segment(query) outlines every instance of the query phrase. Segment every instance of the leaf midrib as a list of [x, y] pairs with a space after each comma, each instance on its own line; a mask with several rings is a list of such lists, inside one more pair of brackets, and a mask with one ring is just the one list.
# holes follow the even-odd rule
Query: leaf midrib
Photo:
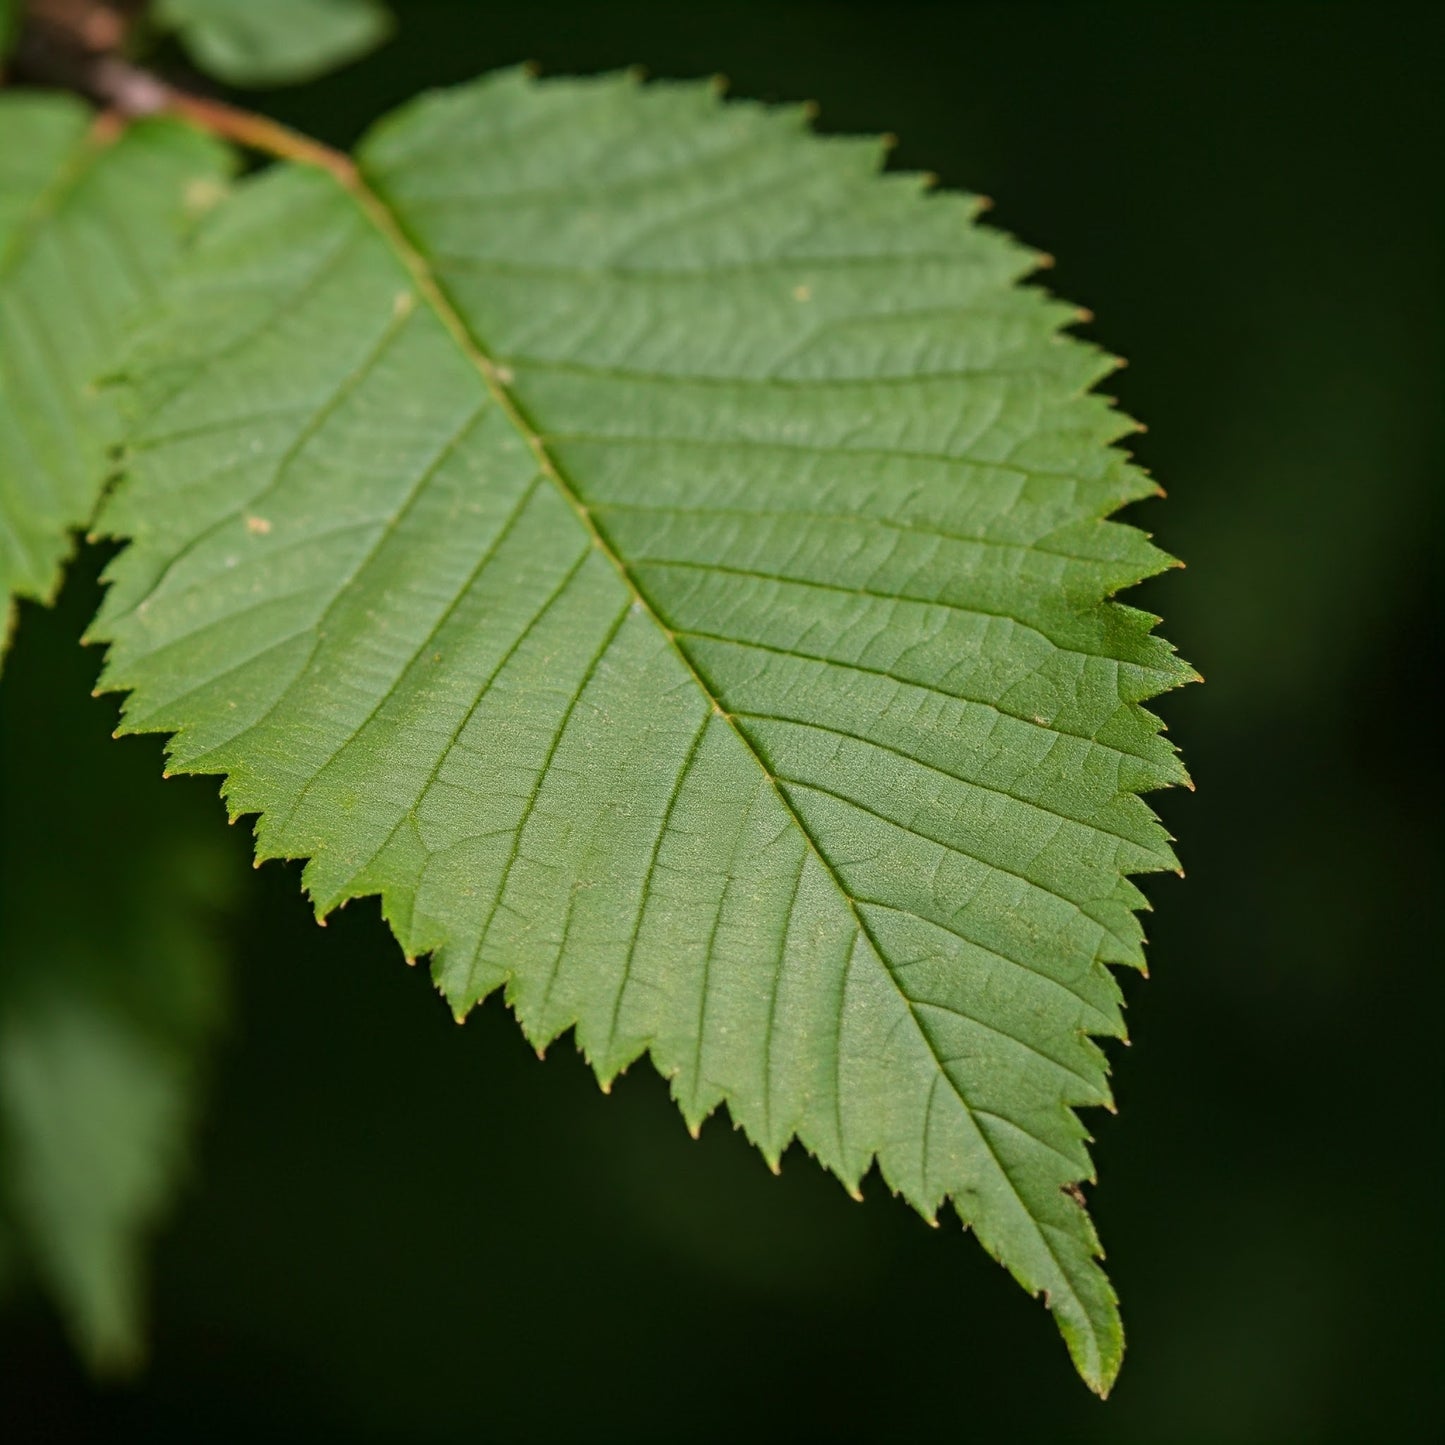
[[[406, 270], [421, 295], [481, 377], [491, 397], [528, 446], [541, 472], [552, 482], [597, 547], [612, 565], [632, 600], [658, 629], [716, 715], [724, 720], [768, 780], [783, 807], [848, 904], [857, 925], [892, 978], [884, 952], [857, 908], [857, 903], [749, 737], [705, 679], [630, 568], [597, 523], [590, 509], [548, 450], [542, 435], [503, 381], [495, 361], [474, 329], [465, 321], [401, 219], [366, 180], [360, 167], [353, 180], [336, 177], [350, 192]], [[912, 1002], [899, 986], [899, 991], [912, 1013]], [[941, 1072], [947, 1073], [929, 1042]]]
[[860, 910], [859, 905], [754, 744], [703, 677], [643, 587], [595, 521], [591, 511], [548, 450], [542, 436], [499, 375], [499, 369], [482, 340], [464, 320], [402, 220], [366, 180], [364, 162], [347, 174], [327, 168], [334, 180], [347, 190], [398, 259], [420, 294], [480, 376], [489, 394], [527, 445], [542, 473], [548, 478], [616, 572], [634, 603], [655, 625], [716, 715], [720, 716], [758, 766], [784, 810], [848, 906], [860, 935], [865, 939], [898, 994], [936, 1066], [968, 1116], [979, 1139], [1056, 1268], [1102, 1358], [1102, 1352], [1091, 1312], [1076, 1292], [1070, 1272], [1058, 1254], [1041, 1221], [1036, 1218], [971, 1105], [951, 1075], [914, 1002], [898, 980], [881, 945]]

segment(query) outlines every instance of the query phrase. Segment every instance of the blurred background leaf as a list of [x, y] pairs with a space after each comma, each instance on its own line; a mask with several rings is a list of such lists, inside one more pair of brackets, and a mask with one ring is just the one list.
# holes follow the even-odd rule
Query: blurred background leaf
[[[913, 0], [534, 1], [526, 6], [420, 0], [400, 5], [396, 44], [312, 89], [265, 96], [264, 108], [340, 144], [416, 90], [530, 58], [556, 73], [644, 63], [657, 75], [730, 74], [736, 94], [820, 101], [824, 129], [898, 132], [897, 163], [997, 197], [996, 221], [1060, 257], [1051, 283], [1100, 315], [1093, 334], [1132, 361], [1114, 388], [1151, 429], [1136, 448], [1171, 493], [1134, 517], [1190, 566], [1135, 593], [1210, 681], [1165, 702], [1200, 791], [1158, 799], [1190, 877], [1153, 883], [1152, 980], [1130, 988], [1133, 1048], [1114, 1054], [1122, 1118], [1093, 1118], [1101, 1182], [1092, 1196], [1132, 1341], [1117, 1393], [1102, 1407], [1079, 1391], [1035, 1307], [957, 1230], [930, 1231], [871, 1179], [861, 1208], [802, 1158], [773, 1180], [722, 1122], [689, 1141], [657, 1080], [639, 1068], [604, 1099], [563, 1045], [539, 1066], [497, 1006], [458, 1030], [364, 904], [315, 930], [290, 870], [262, 869], [227, 940], [240, 959], [237, 1015], [187, 1207], [160, 1246], [152, 1369], [122, 1394], [89, 1388], [39, 1305], [0, 1326], [0, 1397], [17, 1438], [139, 1440], [853, 1440], [942, 1437], [1195, 1442], [1430, 1440], [1439, 1434], [1439, 1157], [1438, 773], [1427, 646], [1437, 615], [1440, 508], [1441, 24], [1434, 14], [1386, 4], [975, 4]], [[228, 842], [210, 783], [170, 781]], [[18, 695], [19, 655], [4, 685], [36, 734], [53, 724]]]
[[153, 12], [159, 25], [174, 29], [198, 66], [222, 81], [244, 87], [293, 84], [306, 81], [351, 62], [382, 44], [392, 32], [392, 13], [378, 0], [158, 0]]
[[12, 1278], [29, 1271], [54, 1299], [83, 1359], [101, 1374], [125, 1374], [144, 1355], [145, 1250], [183, 1175], [190, 1128], [201, 1103], [205, 1056], [223, 1012], [220, 918], [237, 878], [235, 849], [197, 799], [167, 795], [141, 755], [110, 742], [113, 709], [87, 697], [93, 661], [75, 645], [83, 619], [72, 603], [86, 588], [83, 575], [55, 614], [27, 606], [13, 670], [0, 687], [0, 1204]]
[[90, 520], [110, 473], [112, 448], [124, 429], [114, 390], [94, 383], [113, 368], [133, 320], [149, 311], [196, 219], [223, 194], [234, 160], [228, 149], [181, 122], [154, 117], [105, 136], [90, 107], [76, 97], [21, 89], [0, 93], [0, 400], [0, 653], [8, 643], [14, 596], [52, 601], [73, 547], [72, 532]]

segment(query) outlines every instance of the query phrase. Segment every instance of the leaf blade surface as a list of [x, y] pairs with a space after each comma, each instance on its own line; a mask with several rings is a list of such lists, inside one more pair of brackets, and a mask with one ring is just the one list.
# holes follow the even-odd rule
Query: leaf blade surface
[[1031, 258], [972, 219], [962, 197], [923, 197], [916, 178], [878, 176], [880, 145], [809, 137], [801, 113], [719, 103], [704, 87], [532, 82], [510, 74], [410, 107], [366, 142], [358, 187], [286, 167], [254, 183], [214, 221], [135, 368], [139, 424], [109, 527], [129, 539], [99, 624], [132, 729], [170, 731], [174, 767], [223, 774], [232, 813], [256, 812], [259, 855], [302, 857], [318, 911], [375, 892], [408, 955], [425, 954], [458, 1016], [499, 985], [540, 1047], [569, 1027], [605, 1082], [647, 1049], [694, 1129], [722, 1101], [773, 1163], [794, 1136], [854, 1189], [871, 1164], [930, 1218], [946, 1198], [1030, 1290], [1046, 1290], [1082, 1374], [1107, 1389], [1122, 1347], [1114, 1301], [1073, 1186], [1092, 1173], [1074, 1106], [1109, 1102], [1104, 1057], [1088, 1035], [1123, 1033], [1111, 963], [1142, 962], [1134, 873], [1175, 866], [1167, 838], [1137, 794], [1184, 777], [1142, 701], [1189, 676], [1143, 615], [1106, 599], [1168, 561], [1108, 512], [1155, 489], [1107, 445], [1129, 427], [1086, 391], [1110, 363], [1057, 333], [1068, 309], [1014, 285]]

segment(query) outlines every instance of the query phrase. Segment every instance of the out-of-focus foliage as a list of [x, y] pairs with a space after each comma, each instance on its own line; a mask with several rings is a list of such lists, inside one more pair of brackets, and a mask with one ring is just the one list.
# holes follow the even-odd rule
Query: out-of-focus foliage
[[74, 607], [55, 615], [28, 609], [27, 629], [35, 629], [15, 674], [0, 682], [0, 1223], [12, 1256], [10, 1274], [31, 1273], [58, 1302], [82, 1355], [101, 1373], [125, 1371], [144, 1350], [146, 1250], [183, 1177], [191, 1129], [202, 1102], [207, 1048], [220, 1022], [222, 983], [218, 928], [236, 876], [233, 852], [215, 824], [147, 777], [145, 760], [110, 740], [107, 707], [85, 696], [95, 657], [78, 650]]
[[74, 529], [87, 523], [111, 465], [110, 450], [121, 434], [114, 392], [95, 383], [114, 364], [129, 323], [151, 306], [193, 221], [222, 194], [230, 162], [226, 149], [187, 126], [167, 120], [150, 120], [117, 133], [97, 126], [89, 109], [69, 96], [23, 92], [0, 95], [0, 650], [6, 643], [14, 598], [52, 599]]
[[353, 61], [382, 44], [392, 32], [392, 13], [378, 0], [158, 0], [151, 13], [161, 26], [173, 28], [198, 65], [225, 82], [246, 88], [304, 82]]

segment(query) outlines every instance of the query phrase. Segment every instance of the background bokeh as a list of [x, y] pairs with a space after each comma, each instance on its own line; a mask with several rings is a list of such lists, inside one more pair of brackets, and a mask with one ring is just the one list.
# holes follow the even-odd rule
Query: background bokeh
[[212, 780], [161, 781], [155, 740], [108, 741], [114, 706], [84, 698], [95, 654], [56, 656], [94, 605], [96, 556], [87, 556], [55, 615], [28, 610], [0, 692], [4, 748], [97, 786], [24, 821], [61, 874], [77, 827], [91, 850], [120, 849], [138, 812], [223, 850], [239, 901], [216, 922], [232, 965], [231, 1006], [189, 1187], [155, 1254], [153, 1359], [133, 1387], [88, 1385], [47, 1308], [33, 1297], [0, 1319], [0, 1431], [10, 1440], [602, 1441], [785, 1440], [1411, 1441], [1439, 1438], [1440, 1380], [1441, 999], [1436, 631], [1441, 487], [1441, 22], [1386, 4], [995, 4], [762, 0], [703, 3], [401, 3], [398, 39], [371, 59], [312, 88], [261, 96], [260, 107], [341, 144], [415, 90], [528, 58], [557, 73], [641, 63], [660, 76], [727, 74], [737, 95], [819, 101], [823, 129], [897, 132], [896, 163], [996, 197], [995, 221], [1059, 257], [1048, 284], [1099, 315], [1090, 333], [1131, 360], [1112, 388], [1151, 427], [1135, 448], [1171, 493], [1134, 517], [1189, 564], [1138, 593], [1209, 681], [1162, 702], [1199, 789], [1158, 799], [1189, 876], [1152, 882], [1152, 979], [1128, 981], [1134, 1046], [1114, 1051], [1121, 1116], [1094, 1119], [1101, 1183], [1090, 1193], [1131, 1338], [1118, 1392], [1102, 1406], [1079, 1385], [1044, 1313], [959, 1229], [929, 1230], [873, 1177], [862, 1208], [795, 1150], [775, 1180], [722, 1118], [691, 1142], [656, 1076], [639, 1067], [606, 1099], [565, 1041], [540, 1066], [495, 1000], [460, 1030], [364, 904], [315, 929], [289, 867], [246, 872], [244, 829], [224, 830]]

